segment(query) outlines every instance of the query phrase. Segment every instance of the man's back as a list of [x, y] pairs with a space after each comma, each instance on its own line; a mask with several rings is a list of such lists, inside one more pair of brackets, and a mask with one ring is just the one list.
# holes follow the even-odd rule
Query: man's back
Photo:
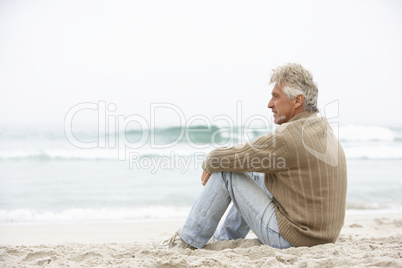
[[282, 236], [294, 246], [311, 246], [324, 243], [335, 242], [343, 225], [345, 210], [347, 182], [346, 161], [344, 152], [339, 142], [325, 118], [317, 117], [315, 113], [303, 112], [293, 118], [287, 123], [281, 125], [277, 130], [278, 139], [282, 139], [286, 144], [287, 148], [286, 161], [286, 169], [273, 173], [266, 173], [265, 182], [267, 188], [273, 195], [277, 213], [279, 228]]

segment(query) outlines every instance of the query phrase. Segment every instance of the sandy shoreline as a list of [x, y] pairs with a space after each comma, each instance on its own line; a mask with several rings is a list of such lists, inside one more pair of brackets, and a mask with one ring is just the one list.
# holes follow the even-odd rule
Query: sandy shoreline
[[144, 222], [122, 223], [82, 224], [63, 224], [41, 225], [0, 226], [0, 266], [8, 267], [42, 265], [58, 267], [95, 266], [103, 267], [108, 266], [156, 267], [249, 267], [258, 266], [335, 267], [363, 266], [394, 267], [402, 267], [402, 213], [378, 213], [376, 214], [348, 214], [341, 235], [336, 243], [316, 246], [309, 248], [304, 247], [281, 250], [261, 245], [251, 234], [247, 240], [228, 241], [212, 244], [201, 250], [190, 251], [154, 250], [151, 245], [153, 241], [167, 238], [181, 226], [182, 222]]

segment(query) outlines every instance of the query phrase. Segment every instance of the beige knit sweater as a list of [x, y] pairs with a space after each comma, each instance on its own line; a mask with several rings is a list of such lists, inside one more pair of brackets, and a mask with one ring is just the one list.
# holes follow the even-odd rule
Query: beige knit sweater
[[345, 154], [332, 129], [325, 118], [318, 117], [315, 113], [304, 111], [278, 127], [274, 132], [257, 138], [251, 142], [236, 147], [216, 149], [209, 153], [203, 164], [203, 169], [209, 173], [224, 171], [243, 172], [265, 172], [265, 185], [272, 194], [276, 209], [280, 234], [290, 243], [294, 246], [312, 246], [336, 241], [344, 222], [347, 185], [347, 176]]

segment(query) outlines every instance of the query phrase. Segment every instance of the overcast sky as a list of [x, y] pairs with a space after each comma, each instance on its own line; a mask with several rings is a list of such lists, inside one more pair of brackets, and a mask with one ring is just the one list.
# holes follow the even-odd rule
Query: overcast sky
[[[336, 120], [342, 125], [351, 124], [402, 126], [402, 51], [402, 1], [381, 0], [373, 1], [206, 1], [52, 1], [2, 1], [0, 6], [0, 125], [63, 125], [66, 114], [74, 106], [82, 102], [114, 104], [117, 109], [107, 115], [139, 115], [149, 121], [151, 103], [169, 103], [181, 111], [187, 119], [195, 115], [204, 115], [211, 119], [217, 115], [227, 115], [235, 119], [238, 114], [238, 101], [241, 101], [243, 121], [252, 115], [259, 114], [271, 119], [272, 115], [267, 105], [272, 87], [268, 82], [272, 69], [287, 62], [299, 62], [312, 72], [319, 88], [319, 107], [322, 108], [336, 100], [339, 105], [339, 116]], [[157, 111], [157, 124], [174, 125], [180, 120], [174, 109], [163, 108]], [[75, 116], [76, 121], [93, 123], [96, 111], [87, 110]]]

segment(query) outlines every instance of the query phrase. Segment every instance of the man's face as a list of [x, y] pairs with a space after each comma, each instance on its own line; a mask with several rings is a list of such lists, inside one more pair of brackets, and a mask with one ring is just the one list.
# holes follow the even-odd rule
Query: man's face
[[296, 107], [296, 103], [295, 99], [289, 100], [278, 85], [277, 83], [276, 83], [271, 93], [272, 96], [268, 104], [268, 108], [272, 110], [274, 118], [274, 123], [280, 125], [289, 121], [295, 114]]

